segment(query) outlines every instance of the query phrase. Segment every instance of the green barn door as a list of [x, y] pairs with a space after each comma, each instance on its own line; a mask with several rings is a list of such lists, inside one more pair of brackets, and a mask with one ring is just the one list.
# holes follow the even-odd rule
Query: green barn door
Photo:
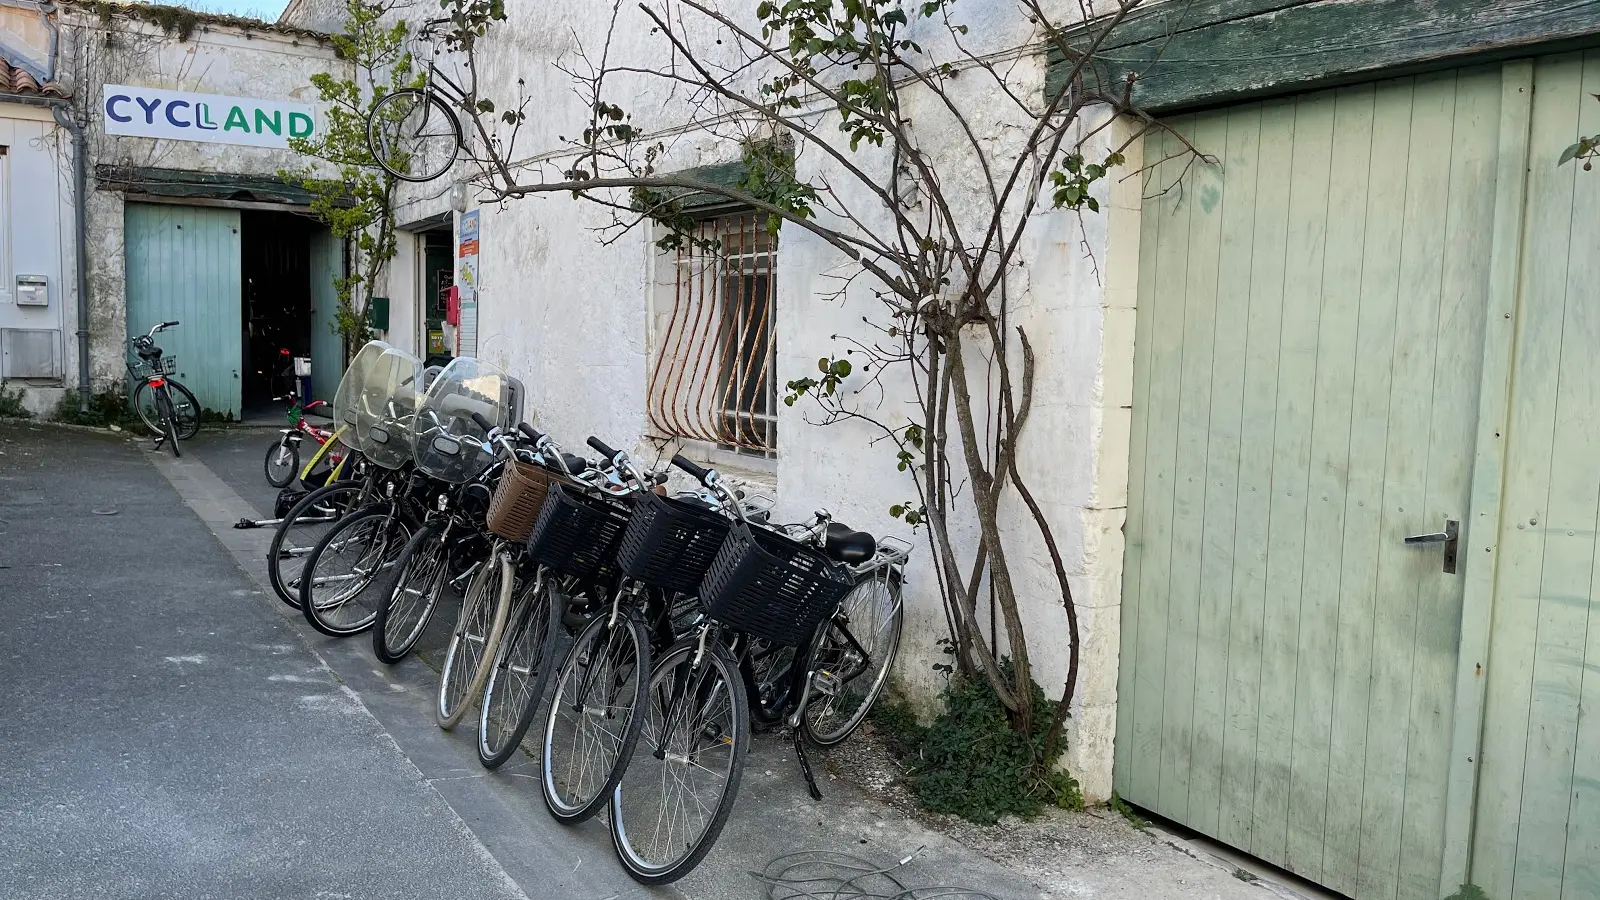
[[345, 276], [343, 242], [325, 228], [311, 234], [310, 263], [312, 284], [311, 347], [312, 375], [312, 397], [331, 403], [343, 373], [344, 365], [343, 339], [338, 331], [337, 318], [338, 303], [336, 281]]
[[[1174, 125], [1221, 165], [1196, 165], [1173, 190], [1183, 159], [1161, 164], [1150, 176], [1142, 223], [1115, 781], [1122, 797], [1347, 895], [1363, 898], [1438, 898], [1463, 578], [1445, 573], [1443, 544], [1406, 545], [1406, 536], [1443, 531], [1448, 519], [1466, 524], [1483, 346], [1499, 127], [1500, 77], [1498, 67], [1393, 80], [1182, 118]], [[1147, 161], [1180, 152], [1171, 136], [1146, 140]]]
[[241, 408], [242, 309], [239, 218], [238, 210], [131, 203], [125, 208], [126, 309], [129, 335], [143, 334], [161, 321], [178, 320], [181, 326], [162, 333], [156, 343], [177, 359], [176, 379], [192, 391], [205, 409], [240, 417]]
[[1600, 897], [1600, 588], [1600, 557], [1595, 544], [1600, 521], [1600, 171], [1584, 172], [1577, 164], [1557, 165], [1559, 154], [1582, 135], [1600, 134], [1600, 52], [1540, 59], [1535, 65], [1516, 349], [1487, 684], [1471, 879], [1494, 900], [1593, 900]]

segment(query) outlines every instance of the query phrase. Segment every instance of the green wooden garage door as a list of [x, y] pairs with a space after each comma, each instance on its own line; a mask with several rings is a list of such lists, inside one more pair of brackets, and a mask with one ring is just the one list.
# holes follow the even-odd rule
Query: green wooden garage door
[[204, 408], [239, 417], [241, 410], [242, 297], [241, 290], [239, 214], [237, 210], [131, 203], [125, 209], [126, 300], [129, 335], [141, 334], [160, 321], [178, 320], [181, 325], [160, 335], [157, 343], [178, 361], [175, 377], [193, 392]]
[[[1141, 241], [1133, 430], [1114, 782], [1127, 799], [1334, 889], [1361, 898], [1437, 898], [1440, 879], [1463, 578], [1443, 572], [1441, 545], [1407, 546], [1402, 539], [1468, 520], [1500, 131], [1501, 71], [1496, 67], [1389, 81], [1199, 115], [1175, 123], [1221, 165], [1194, 168], [1181, 187], [1145, 201]], [[1179, 162], [1155, 170], [1147, 197], [1177, 179]], [[1179, 149], [1171, 137], [1145, 146], [1148, 161]]]
[[1558, 154], [1579, 137], [1600, 132], [1600, 52], [1538, 60], [1535, 69], [1516, 349], [1489, 660], [1477, 813], [1472, 851], [1472, 879], [1494, 900], [1591, 900], [1600, 896], [1600, 597], [1596, 532], [1600, 525], [1600, 171], [1584, 172], [1574, 165], [1556, 166]]

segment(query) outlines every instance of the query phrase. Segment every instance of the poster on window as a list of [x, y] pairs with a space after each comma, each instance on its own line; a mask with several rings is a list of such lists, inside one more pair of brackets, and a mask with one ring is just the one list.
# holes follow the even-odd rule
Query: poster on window
[[456, 356], [475, 356], [477, 352], [477, 329], [479, 282], [478, 275], [479, 247], [479, 210], [471, 210], [460, 215], [458, 227], [458, 252], [456, 286], [459, 298], [459, 325], [456, 330]]

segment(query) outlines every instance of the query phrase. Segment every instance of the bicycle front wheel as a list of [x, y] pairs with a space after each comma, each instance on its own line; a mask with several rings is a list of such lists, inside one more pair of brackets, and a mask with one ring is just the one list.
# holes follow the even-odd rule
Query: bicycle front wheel
[[298, 471], [299, 465], [298, 445], [286, 436], [268, 447], [264, 462], [264, 472], [269, 485], [280, 489], [288, 486]]
[[830, 748], [844, 741], [858, 728], [886, 687], [900, 641], [903, 619], [899, 577], [885, 574], [862, 581], [845, 596], [835, 617], [820, 628], [811, 657], [811, 670], [814, 674], [803, 724], [807, 735], [819, 747]]
[[650, 651], [647, 632], [636, 610], [625, 606], [613, 622], [606, 612], [599, 615], [577, 636], [558, 673], [546, 720], [541, 763], [541, 787], [546, 804], [553, 817], [563, 824], [575, 824], [587, 820], [603, 808], [627, 766], [640, 732], [637, 712], [643, 706], [650, 670]]
[[515, 569], [508, 554], [498, 548], [469, 583], [458, 618], [450, 639], [441, 673], [436, 708], [436, 722], [442, 729], [451, 730], [461, 721], [482, 689], [508, 620], [515, 578]]
[[501, 643], [485, 687], [480, 709], [478, 752], [480, 761], [488, 769], [498, 768], [512, 756], [524, 737], [539, 707], [554, 664], [556, 638], [560, 628], [560, 611], [548, 584], [549, 573], [541, 573], [541, 577], [530, 579], [525, 589], [519, 591], [506, 636]]
[[320, 632], [332, 636], [347, 636], [366, 630], [374, 623], [380, 598], [388, 595], [374, 586], [381, 574], [392, 570], [410, 537], [410, 531], [388, 505], [372, 507], [350, 514], [325, 534], [306, 562], [300, 587], [302, 611], [309, 623]]
[[267, 553], [267, 568], [270, 584], [281, 601], [296, 609], [300, 609], [300, 583], [305, 562], [322, 538], [342, 517], [359, 503], [363, 495], [363, 487], [355, 482], [340, 482], [327, 485], [305, 495], [289, 510], [277, 527]]
[[447, 577], [448, 549], [441, 537], [441, 527], [431, 524], [418, 529], [396, 563], [398, 574], [386, 601], [380, 605], [373, 627], [373, 644], [375, 657], [386, 664], [395, 664], [410, 653], [422, 636], [438, 604]]
[[735, 660], [721, 644], [711, 642], [701, 654], [698, 641], [685, 639], [667, 652], [653, 668], [636, 754], [610, 800], [610, 827], [617, 855], [630, 876], [644, 884], [673, 883], [694, 869], [714, 845], [730, 814], [737, 795], [750, 736], [746, 693]]
[[378, 101], [369, 116], [367, 130], [369, 149], [379, 166], [398, 179], [414, 182], [431, 181], [445, 174], [454, 163], [462, 144], [461, 125], [454, 112], [440, 97], [422, 89], [408, 88], [392, 92]]
[[179, 430], [171, 394], [166, 389], [158, 389], [156, 394], [158, 407], [163, 425], [163, 431], [170, 450], [175, 458], [181, 457], [182, 453], [179, 444]]

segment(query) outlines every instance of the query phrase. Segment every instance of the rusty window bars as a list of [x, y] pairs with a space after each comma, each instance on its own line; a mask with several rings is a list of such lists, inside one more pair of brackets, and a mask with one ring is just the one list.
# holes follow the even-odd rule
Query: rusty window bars
[[777, 433], [775, 354], [775, 242], [766, 230], [763, 216], [742, 212], [702, 221], [697, 238], [719, 242], [716, 251], [689, 242], [675, 252], [672, 303], [654, 355], [648, 387], [648, 416], [652, 429], [661, 436], [703, 441], [739, 452], [763, 456], [775, 456]]

